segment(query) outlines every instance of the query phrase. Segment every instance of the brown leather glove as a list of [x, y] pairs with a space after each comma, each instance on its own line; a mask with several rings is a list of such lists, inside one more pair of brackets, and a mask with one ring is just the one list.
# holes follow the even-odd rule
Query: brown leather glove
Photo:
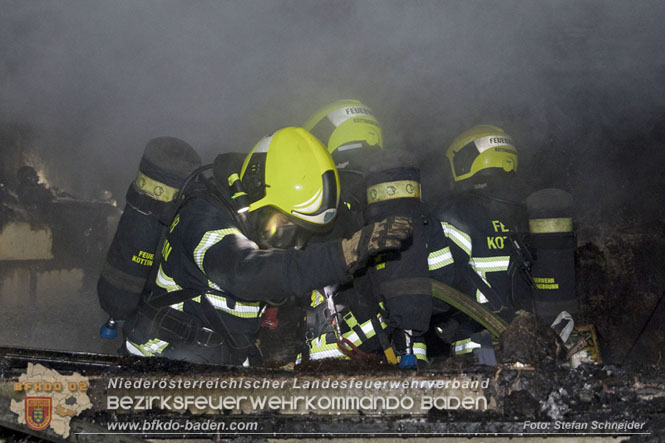
[[395, 216], [390, 216], [380, 221], [366, 226], [353, 234], [351, 238], [342, 240], [341, 244], [348, 272], [352, 274], [365, 265], [370, 257], [377, 254], [393, 250], [397, 250], [401, 248], [402, 241], [408, 239], [412, 234], [413, 228], [411, 219], [407, 217]]

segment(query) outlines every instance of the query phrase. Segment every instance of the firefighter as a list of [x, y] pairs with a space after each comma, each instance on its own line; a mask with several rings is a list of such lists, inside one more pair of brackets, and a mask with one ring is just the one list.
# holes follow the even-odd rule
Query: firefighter
[[362, 224], [362, 212], [366, 207], [366, 188], [364, 178], [367, 169], [381, 154], [383, 146], [383, 138], [381, 126], [369, 107], [356, 99], [342, 99], [318, 109], [302, 126], [312, 133], [328, 150], [335, 162], [340, 178], [342, 207], [340, 205], [338, 218], [331, 236], [343, 236], [351, 234]]
[[[258, 364], [261, 360], [255, 341], [266, 301], [308, 295], [312, 289], [346, 281], [376, 253], [399, 248], [402, 240], [411, 234], [411, 223], [409, 219], [392, 217], [362, 228], [347, 239], [318, 243], [300, 251], [312, 233], [328, 229], [335, 217], [339, 198], [339, 182], [334, 163], [322, 145], [305, 129], [288, 127], [260, 140], [245, 159], [239, 174], [227, 176], [214, 170], [213, 180], [203, 180], [202, 188], [192, 192], [180, 207], [171, 224], [162, 247], [162, 257], [151, 293], [145, 295], [134, 318], [126, 323], [126, 348], [132, 355], [155, 356], [198, 362], [238, 365]], [[243, 186], [232, 193], [229, 184]], [[245, 200], [248, 205], [234, 203]]]
[[[345, 236], [359, 225], [377, 221], [389, 215], [407, 216], [414, 219], [414, 234], [409, 247], [396, 256], [378, 258], [368, 270], [356, 275], [352, 285], [324, 289], [314, 292], [305, 316], [306, 345], [296, 362], [308, 359], [361, 357], [368, 353], [383, 352], [388, 362], [411, 368], [426, 362], [426, 353], [423, 335], [428, 328], [431, 308], [431, 297], [428, 285], [423, 283], [427, 276], [423, 220], [426, 212], [420, 198], [419, 170], [412, 159], [395, 151], [383, 152], [382, 130], [370, 108], [356, 100], [340, 100], [322, 108], [311, 116], [304, 125], [327, 146], [340, 171], [341, 190], [343, 205], [332, 236]], [[389, 194], [394, 188], [398, 195]]]
[[[428, 260], [430, 275], [436, 280], [446, 283], [467, 295], [508, 323], [518, 309], [533, 310], [528, 270], [530, 259], [518, 236], [527, 232], [527, 218], [521, 190], [517, 180], [518, 154], [511, 137], [498, 127], [489, 125], [479, 125], [461, 133], [449, 146], [446, 153], [453, 191], [450, 197], [434, 212], [439, 222], [436, 241], [431, 242]], [[478, 348], [487, 348], [491, 351], [491, 342], [478, 322], [434, 297], [434, 324], [438, 336], [452, 345], [452, 354], [467, 354]]]

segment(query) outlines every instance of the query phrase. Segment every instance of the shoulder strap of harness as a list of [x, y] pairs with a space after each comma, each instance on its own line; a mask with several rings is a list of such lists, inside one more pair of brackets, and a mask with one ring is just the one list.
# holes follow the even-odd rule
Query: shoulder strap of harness
[[[236, 349], [248, 348], [250, 343], [239, 343], [218, 314], [214, 307], [207, 298], [200, 291], [193, 289], [183, 289], [175, 291], [153, 294], [145, 298], [139, 309], [139, 313], [152, 322], [153, 331], [157, 337], [168, 341], [167, 337], [186, 342], [199, 342], [199, 336], [208, 336], [216, 342], [228, 342], [230, 346]], [[201, 295], [200, 303], [205, 321], [204, 324], [195, 316], [185, 312], [170, 308], [171, 305], [190, 300]], [[205, 332], [206, 328], [211, 333]]]
[[[213, 346], [228, 342], [228, 338], [210, 328], [204, 327], [200, 320], [196, 317], [188, 313], [170, 308], [169, 306], [159, 307], [152, 305], [144, 300], [141, 304], [136, 317], [137, 322], [139, 317], [143, 317], [150, 323], [150, 335], [168, 342], [195, 343], [204, 346]], [[158, 301], [163, 302], [173, 301], [175, 303], [186, 300], [189, 294], [183, 293], [163, 298]]]
[[486, 281], [477, 274], [470, 264], [469, 265], [467, 271], [468, 276], [471, 281], [487, 298], [500, 311], [504, 309], [512, 309], [514, 310], [512, 306], [507, 306], [508, 299], [504, 300], [500, 296], [495, 289], [488, 285]]

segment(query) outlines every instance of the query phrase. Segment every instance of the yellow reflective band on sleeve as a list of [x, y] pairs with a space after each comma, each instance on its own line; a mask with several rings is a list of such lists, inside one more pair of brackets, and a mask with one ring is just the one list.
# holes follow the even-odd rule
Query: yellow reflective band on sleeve
[[178, 193], [178, 189], [167, 185], [151, 178], [146, 175], [139, 170], [134, 183], [138, 188], [152, 199], [164, 202], [169, 202], [174, 200]]
[[420, 199], [421, 195], [421, 186], [419, 182], [412, 180], [400, 180], [398, 181], [387, 182], [374, 185], [367, 188], [367, 198], [368, 204], [399, 198], [415, 198]]
[[156, 279], [156, 285], [170, 292], [177, 290], [181, 290], [183, 288], [176, 284], [174, 280], [165, 273], [160, 263], [158, 273]]
[[530, 232], [534, 234], [559, 233], [568, 233], [573, 231], [573, 222], [572, 218], [549, 218], [545, 219], [530, 219], [529, 224]]
[[221, 241], [228, 235], [239, 235], [244, 237], [238, 229], [234, 228], [227, 228], [229, 229], [224, 229], [206, 232], [201, 240], [195, 249], [193, 254], [195, 262], [201, 271], [205, 273], [203, 266], [204, 258], [207, 251], [210, 248]]
[[[487, 272], [498, 272], [507, 271], [510, 263], [510, 256], [498, 256], [496, 257], [475, 257], [470, 259], [470, 263], [473, 270], [478, 274], [488, 287], [492, 287], [486, 277]], [[476, 302], [483, 304], [490, 302], [478, 288], [476, 291]]]
[[474, 342], [469, 338], [463, 340], [457, 341], [452, 344], [453, 350], [454, 355], [460, 355], [472, 352], [473, 350], [482, 346], [478, 343]]
[[445, 248], [432, 252], [428, 255], [428, 267], [430, 271], [436, 270], [444, 267], [449, 265], [453, 263], [453, 259], [452, 254], [449, 247], [445, 247]]
[[244, 303], [236, 301], [233, 309], [230, 308], [225, 297], [213, 294], [205, 294], [208, 299], [215, 309], [219, 310], [240, 318], [259, 318], [262, 312], [262, 308], [259, 302]]
[[156, 354], [161, 354], [165, 348], [169, 345], [169, 343], [155, 338], [155, 339], [150, 340], [144, 344], [139, 345], [128, 340], [126, 342], [126, 347], [129, 352], [134, 355], [142, 356], [146, 357], [150, 357]]
[[[183, 289], [175, 283], [175, 281], [164, 272], [161, 264], [160, 264], [156, 279], [157, 286], [162, 288], [169, 292]], [[182, 311], [184, 306], [184, 302], [180, 302], [169, 306], [172, 308], [177, 310]]]
[[472, 253], [472, 244], [470, 236], [452, 225], [446, 222], [441, 222], [441, 225], [444, 232], [445, 236], [449, 238], [470, 257]]
[[471, 258], [470, 263], [472, 267], [475, 271], [483, 276], [488, 272], [494, 272], [507, 271], [510, 263], [510, 256], [498, 256], [496, 257], [487, 257], [483, 258], [479, 257], [475, 257]]

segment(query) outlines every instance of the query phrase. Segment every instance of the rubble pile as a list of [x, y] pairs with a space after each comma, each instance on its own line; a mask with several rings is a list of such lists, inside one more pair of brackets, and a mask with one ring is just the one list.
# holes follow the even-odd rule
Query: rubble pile
[[581, 322], [595, 324], [604, 361], [609, 363], [634, 365], [653, 364], [661, 367], [665, 364], [662, 353], [665, 348], [665, 334], [662, 325], [665, 320], [665, 303], [661, 302], [665, 291], [665, 274], [662, 269], [662, 259], [665, 255], [665, 223], [661, 222], [638, 226], [599, 226], [592, 237], [578, 247], [577, 291], [582, 310]]

